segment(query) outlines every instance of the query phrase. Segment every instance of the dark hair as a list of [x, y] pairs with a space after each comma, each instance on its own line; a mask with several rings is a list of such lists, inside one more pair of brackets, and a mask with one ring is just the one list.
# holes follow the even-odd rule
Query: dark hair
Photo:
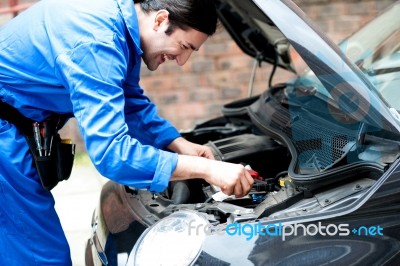
[[140, 3], [143, 12], [147, 13], [164, 9], [168, 11], [170, 24], [168, 29], [166, 30], [166, 34], [171, 34], [176, 27], [186, 30], [192, 28], [210, 36], [215, 33], [217, 26], [217, 17], [216, 8], [212, 0], [136, 0], [135, 3]]

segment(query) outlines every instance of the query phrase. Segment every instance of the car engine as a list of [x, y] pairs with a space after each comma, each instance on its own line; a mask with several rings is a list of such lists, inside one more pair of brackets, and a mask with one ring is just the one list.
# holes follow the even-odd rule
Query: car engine
[[[272, 217], [277, 218], [294, 217], [304, 213], [317, 213], [345, 198], [349, 198], [356, 193], [361, 193], [371, 186], [385, 170], [399, 155], [399, 148], [395, 141], [384, 140], [378, 135], [366, 134], [364, 123], [335, 123], [328, 117], [333, 109], [321, 108], [326, 103], [316, 96], [310, 88], [295, 89], [289, 85], [281, 84], [259, 95], [225, 105], [222, 110], [223, 116], [208, 121], [187, 132], [182, 132], [182, 136], [190, 141], [209, 146], [217, 160], [242, 164], [246, 167], [254, 179], [254, 185], [249, 194], [241, 198], [225, 195], [215, 186], [209, 184], [202, 180], [190, 180], [170, 182], [168, 187], [163, 193], [156, 193], [111, 183], [104, 185], [101, 202], [112, 202], [112, 204], [103, 204], [102, 211], [111, 233], [117, 233], [127, 229], [134, 220], [148, 228], [157, 221], [181, 209], [195, 210], [206, 215], [210, 223], [214, 225]], [[339, 110], [335, 110], [334, 115], [343, 118]], [[298, 95], [295, 100], [290, 99], [292, 93]], [[302, 104], [298, 104], [300, 92]], [[123, 214], [117, 215], [118, 210]], [[114, 191], [121, 191], [118, 195]]]

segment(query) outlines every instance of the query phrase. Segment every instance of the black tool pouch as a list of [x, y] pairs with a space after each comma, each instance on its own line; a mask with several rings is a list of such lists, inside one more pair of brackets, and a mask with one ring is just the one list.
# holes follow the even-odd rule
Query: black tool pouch
[[[1, 118], [15, 125], [21, 133], [25, 136], [34, 160], [35, 165], [39, 174], [42, 184], [45, 189], [50, 190], [56, 186], [60, 181], [67, 180], [71, 173], [74, 159], [75, 149], [75, 144], [72, 144], [61, 139], [58, 132], [69, 118], [74, 116], [71, 114], [54, 114], [41, 123], [38, 123], [24, 116], [16, 109], [12, 106], [0, 100], [0, 118]], [[47, 143], [39, 149], [40, 144], [37, 143], [42, 141]]]
[[29, 135], [25, 135], [31, 152], [33, 156], [34, 162], [40, 178], [42, 186], [49, 191], [55, 187], [60, 181], [67, 180], [70, 176], [72, 170], [75, 152], [75, 144], [67, 143], [61, 139], [58, 133], [56, 133], [53, 138], [53, 143], [51, 148], [51, 152], [49, 156], [40, 156], [39, 151], [37, 150], [35, 141], [34, 137]]

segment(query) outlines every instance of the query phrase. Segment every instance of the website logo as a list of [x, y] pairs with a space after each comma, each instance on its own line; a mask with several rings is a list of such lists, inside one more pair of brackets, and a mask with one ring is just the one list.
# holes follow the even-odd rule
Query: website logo
[[229, 224], [224, 228], [217, 229], [210, 224], [202, 225], [202, 224], [195, 226], [189, 221], [188, 231], [189, 235], [197, 235], [201, 232], [207, 235], [214, 234], [226, 234], [230, 236], [242, 236], [246, 237], [246, 240], [250, 240], [257, 236], [280, 237], [284, 241], [291, 236], [315, 236], [317, 235], [326, 237], [333, 236], [348, 236], [351, 234], [361, 236], [383, 236], [383, 229], [380, 225], [372, 226], [362, 226], [351, 228], [349, 224], [333, 224], [323, 225], [322, 222], [305, 224], [300, 223], [290, 224], [284, 224], [280, 222], [269, 224], [262, 224], [260, 221], [256, 223], [239, 223], [237, 222]]

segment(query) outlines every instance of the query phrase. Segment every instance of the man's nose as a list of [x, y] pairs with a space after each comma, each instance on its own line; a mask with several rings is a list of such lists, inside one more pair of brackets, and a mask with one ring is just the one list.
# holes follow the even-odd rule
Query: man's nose
[[178, 57], [177, 55], [176, 61], [179, 66], [182, 66], [187, 62], [191, 55], [193, 51], [191, 50], [187, 50], [185, 51], [181, 54]]

